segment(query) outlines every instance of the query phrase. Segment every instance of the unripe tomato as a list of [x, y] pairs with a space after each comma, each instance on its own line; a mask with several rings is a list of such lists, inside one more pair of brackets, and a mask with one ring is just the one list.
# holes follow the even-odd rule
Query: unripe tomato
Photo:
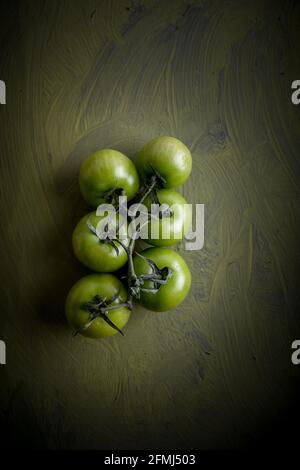
[[[84, 216], [78, 223], [73, 232], [72, 241], [74, 252], [80, 262], [92, 270], [98, 272], [112, 272], [118, 270], [126, 263], [128, 258], [125, 250], [117, 241], [113, 241], [114, 245], [105, 240], [100, 240], [91, 228], [91, 226], [96, 230], [98, 223], [104, 218], [101, 216], [97, 216], [95, 211]], [[127, 247], [129, 243], [129, 238], [120, 240]], [[113, 225], [112, 221], [110, 229]]]
[[[66, 316], [70, 325], [79, 333], [90, 338], [105, 338], [115, 334], [119, 331], [112, 326], [103, 317], [98, 316], [91, 322], [91, 313], [86, 309], [86, 305], [97, 297], [101, 299], [105, 299], [107, 304], [113, 306], [127, 302], [127, 293], [125, 288], [121, 282], [114, 276], [110, 274], [90, 274], [80, 279], [70, 290], [66, 300]], [[108, 320], [121, 331], [128, 321], [131, 313], [129, 308], [125, 307], [121, 307], [107, 312]], [[110, 304], [110, 299], [115, 299]]]
[[[160, 312], [169, 310], [178, 306], [185, 298], [190, 288], [191, 282], [191, 275], [188, 267], [183, 258], [176, 252], [170, 249], [164, 248], [150, 248], [141, 252], [142, 258], [136, 254], [134, 258], [134, 267], [136, 275], [148, 275], [153, 273], [153, 269], [144, 257], [152, 260], [159, 269], [167, 268], [170, 270], [170, 274], [165, 285], [160, 285], [157, 291], [145, 292], [141, 291], [140, 296], [140, 302], [147, 309]], [[154, 282], [146, 280], [142, 287], [148, 289], [156, 288]]]
[[[152, 216], [148, 224], [148, 237], [147, 242], [152, 245], [157, 246], [168, 246], [173, 245], [181, 241], [189, 230], [191, 223], [191, 209], [183, 196], [174, 190], [168, 189], [160, 189], [156, 191], [157, 198], [159, 203], [169, 206], [170, 216], [156, 217]], [[149, 195], [143, 202], [151, 214], [151, 206], [154, 202]]]
[[154, 139], [147, 143], [142, 149], [139, 154], [137, 163], [139, 173], [144, 180], [150, 179], [155, 172], [163, 178], [161, 185], [166, 188], [174, 188], [182, 185], [189, 176], [192, 168], [192, 158], [189, 149], [179, 140], [173, 137], [163, 136]]
[[121, 192], [123, 189], [125, 194], [129, 200], [133, 198], [139, 187], [139, 178], [135, 166], [131, 160], [119, 151], [108, 149], [104, 149], [96, 152], [83, 161], [80, 169], [79, 180], [80, 189], [83, 196], [89, 205], [95, 208], [102, 203], [109, 200], [109, 195], [112, 191]]

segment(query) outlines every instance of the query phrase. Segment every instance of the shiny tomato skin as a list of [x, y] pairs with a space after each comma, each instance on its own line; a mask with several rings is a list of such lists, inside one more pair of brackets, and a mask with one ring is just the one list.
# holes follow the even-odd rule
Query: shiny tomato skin
[[[176, 252], [170, 249], [154, 247], [145, 250], [140, 254], [154, 261], [160, 270], [166, 267], [171, 269], [172, 273], [166, 285], [161, 285], [156, 293], [150, 292], [141, 292], [140, 298], [140, 302], [146, 309], [159, 312], [168, 311], [178, 306], [184, 299], [188, 293], [191, 285], [191, 274], [189, 269], [183, 258]], [[152, 269], [146, 260], [135, 254], [134, 261], [134, 268], [137, 275], [152, 273]], [[143, 287], [148, 288], [153, 287], [153, 281], [145, 281]]]
[[[93, 271], [100, 272], [112, 272], [118, 270], [126, 263], [128, 258], [125, 250], [118, 242], [114, 242], [118, 248], [119, 255], [111, 244], [100, 241], [96, 234], [91, 231], [87, 224], [89, 220], [95, 228], [102, 218], [102, 217], [96, 215], [96, 212], [92, 212], [85, 215], [78, 223], [74, 230], [72, 237], [72, 242], [74, 253], [80, 262]], [[125, 246], [128, 246], [129, 242], [129, 238], [122, 240]]]
[[94, 153], [84, 160], [80, 168], [79, 181], [80, 190], [85, 200], [90, 206], [95, 208], [100, 204], [105, 202], [105, 194], [109, 191], [115, 189], [123, 189], [129, 201], [132, 199], [138, 190], [139, 186], [139, 177], [134, 164], [129, 158], [117, 150], [107, 149], [103, 149]]
[[[73, 286], [69, 292], [67, 297], [65, 306], [67, 319], [71, 327], [84, 336], [92, 338], [103, 338], [115, 335], [118, 331], [111, 326], [101, 317], [96, 318], [87, 329], [83, 330], [83, 327], [87, 324], [90, 319], [90, 314], [82, 308], [84, 304], [92, 300], [97, 294], [102, 298], [110, 299], [119, 292], [119, 297], [110, 305], [115, 305], [126, 302], [127, 298], [127, 293], [125, 288], [121, 282], [113, 274], [91, 274], [82, 278], [77, 282]], [[108, 313], [109, 318], [121, 331], [129, 320], [131, 312], [127, 307], [122, 307]]]
[[190, 175], [192, 168], [192, 158], [189, 149], [179, 140], [173, 137], [165, 136], [161, 136], [152, 140], [145, 145], [139, 153], [137, 164], [138, 170], [143, 180], [150, 179], [154, 169], [165, 181], [162, 187], [169, 188], [176, 188], [183, 184]]
[[[158, 219], [152, 217], [148, 225], [148, 234], [149, 238], [146, 241], [150, 244], [156, 246], [170, 246], [178, 243], [183, 240], [191, 225], [191, 209], [183, 196], [174, 190], [168, 189], [158, 189], [156, 192], [159, 203], [168, 205], [172, 212], [171, 216]], [[149, 195], [144, 202], [145, 205], [150, 212], [153, 202]], [[158, 234], [158, 238], [154, 237]]]

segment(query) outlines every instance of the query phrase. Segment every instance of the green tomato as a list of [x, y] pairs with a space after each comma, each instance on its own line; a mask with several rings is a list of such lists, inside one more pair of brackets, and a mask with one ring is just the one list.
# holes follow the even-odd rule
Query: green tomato
[[179, 140], [173, 137], [162, 136], [152, 140], [145, 145], [140, 152], [138, 158], [138, 169], [140, 174], [144, 180], [150, 179], [153, 173], [157, 173], [163, 178], [164, 182], [161, 182], [162, 186], [166, 188], [174, 188], [182, 185], [189, 176], [192, 168], [192, 158], [189, 149]]
[[[155, 246], [170, 246], [182, 240], [190, 228], [191, 222], [191, 211], [190, 207], [183, 196], [174, 190], [168, 189], [160, 189], [156, 191], [157, 198], [159, 203], [169, 206], [170, 215], [164, 217], [152, 216], [147, 226], [148, 232], [148, 237], [147, 242]], [[153, 201], [149, 195], [144, 202], [144, 204], [150, 212]]]
[[83, 162], [80, 169], [79, 180], [80, 189], [83, 196], [89, 205], [96, 208], [100, 204], [109, 200], [109, 196], [114, 191], [119, 195], [123, 190], [129, 201], [133, 198], [139, 187], [139, 178], [135, 166], [131, 160], [119, 151], [108, 149], [104, 149], [94, 153]]
[[[160, 312], [169, 310], [178, 306], [185, 298], [190, 288], [191, 282], [191, 275], [188, 267], [183, 258], [175, 251], [165, 248], [149, 248], [140, 253], [144, 258], [137, 255], [134, 258], [134, 267], [136, 275], [148, 275], [153, 273], [153, 269], [144, 257], [152, 260], [159, 269], [168, 268], [170, 273], [166, 284], [159, 286], [157, 291], [145, 292], [141, 290], [140, 297], [140, 302], [147, 309]], [[156, 288], [154, 282], [146, 280], [142, 287], [148, 289]]]
[[[106, 300], [107, 306], [113, 306], [127, 302], [127, 293], [125, 288], [121, 282], [114, 276], [110, 274], [90, 274], [80, 279], [70, 290], [66, 300], [66, 316], [70, 325], [79, 333], [90, 338], [105, 338], [115, 334], [119, 331], [105, 320], [102, 316], [98, 316], [91, 322], [91, 314], [86, 308], [87, 302], [93, 302], [96, 296], [101, 299]], [[131, 313], [128, 307], [120, 307], [107, 312], [108, 320], [120, 330], [125, 326], [129, 319]]]
[[[112, 272], [121, 268], [127, 261], [128, 257], [125, 249], [116, 241], [114, 243], [115, 247], [107, 240], [100, 240], [95, 231], [99, 223], [104, 222], [108, 218], [105, 216], [97, 216], [95, 211], [84, 216], [78, 223], [74, 230], [72, 238], [73, 249], [75, 254], [79, 261], [93, 271], [102, 272]], [[129, 239], [126, 235], [126, 227], [125, 225], [122, 232], [124, 235], [124, 229], [126, 238], [121, 240], [124, 245], [128, 247]], [[115, 224], [118, 220], [112, 221], [109, 228], [112, 229]]]

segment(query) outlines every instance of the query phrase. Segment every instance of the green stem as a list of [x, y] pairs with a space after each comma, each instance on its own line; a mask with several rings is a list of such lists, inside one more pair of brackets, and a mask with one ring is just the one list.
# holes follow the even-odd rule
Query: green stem
[[145, 191], [143, 195], [139, 201], [139, 204], [142, 204], [147, 197], [153, 190], [157, 184], [157, 176], [155, 175], [154, 174], [151, 178], [149, 186], [145, 187]]

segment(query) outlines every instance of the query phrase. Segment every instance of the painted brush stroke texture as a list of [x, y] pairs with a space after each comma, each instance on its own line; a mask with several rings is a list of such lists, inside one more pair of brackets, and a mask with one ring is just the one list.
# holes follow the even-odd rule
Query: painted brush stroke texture
[[[1, 292], [0, 337], [6, 341], [8, 365], [0, 369], [0, 410], [8, 430], [8, 440], [36, 447], [63, 448], [176, 448], [180, 449], [244, 447], [253, 443], [264, 426], [278, 415], [291, 399], [296, 372], [290, 361], [290, 344], [299, 335], [298, 293], [299, 251], [297, 246], [299, 221], [299, 109], [290, 103], [290, 84], [300, 70], [299, 4], [295, 2], [191, 0], [159, 0], [54, 1], [7, 3], [7, 15], [0, 30], [1, 58], [0, 74], [9, 88], [9, 104], [0, 108], [1, 202]], [[95, 342], [71, 335], [64, 318], [64, 300], [70, 286], [86, 272], [72, 255], [71, 234], [75, 224], [87, 210], [78, 189], [78, 170], [82, 159], [97, 148], [113, 147], [134, 158], [138, 149], [148, 140], [160, 134], [171, 134], [183, 140], [193, 153], [193, 173], [182, 191], [188, 202], [205, 203], [205, 245], [201, 251], [184, 253], [193, 274], [191, 294], [176, 312], [158, 315], [137, 308], [124, 337], [118, 336], [107, 341]]]

